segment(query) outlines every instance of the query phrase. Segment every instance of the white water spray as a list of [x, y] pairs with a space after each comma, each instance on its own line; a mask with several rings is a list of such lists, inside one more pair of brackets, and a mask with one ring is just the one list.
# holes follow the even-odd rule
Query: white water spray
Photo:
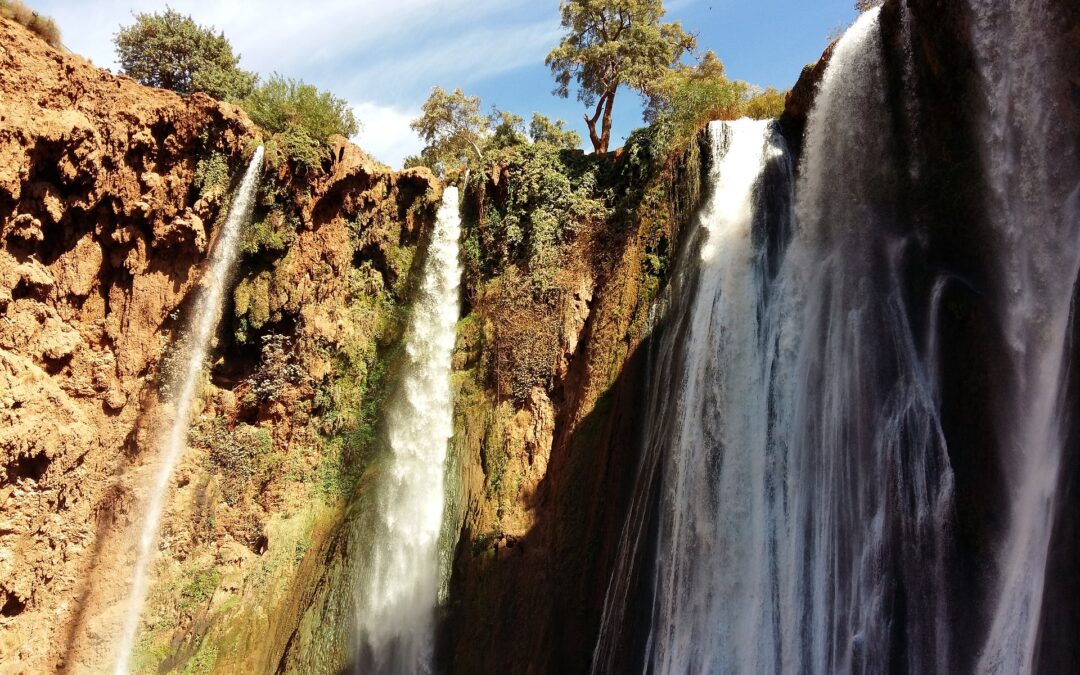
[[254, 195], [261, 169], [264, 149], [259, 145], [238, 188], [225, 223], [214, 248], [195, 306], [190, 331], [186, 339], [188, 353], [186, 363], [177, 380], [179, 387], [173, 400], [174, 412], [145, 508], [128, 605], [118, 646], [114, 671], [116, 675], [126, 675], [133, 648], [148, 587], [148, 571], [158, 539], [159, 528], [174, 471], [186, 447], [192, 406], [209, 346], [219, 321], [225, 290], [237, 257], [240, 233], [251, 212]]
[[1062, 390], [1069, 365], [1066, 344], [1073, 290], [1080, 268], [1080, 185], [1074, 180], [1080, 170], [1080, 152], [1065, 120], [1065, 75], [1057, 67], [1060, 43], [1050, 1], [1042, 0], [993, 1], [973, 0], [974, 43], [984, 98], [981, 119], [982, 163], [989, 189], [987, 210], [993, 226], [1003, 279], [998, 299], [1013, 372], [1008, 398], [1011, 409], [1002, 417], [1000, 433], [1004, 448], [1011, 507], [1009, 529], [1000, 558], [1001, 567], [993, 620], [978, 666], [980, 673], [1022, 673], [1035, 671], [1035, 657], [1063, 447], [1063, 422], [1069, 415]]
[[450, 375], [456, 323], [460, 312], [459, 286], [461, 273], [458, 257], [460, 222], [457, 187], [446, 187], [424, 267], [422, 285], [414, 309], [406, 345], [407, 355], [401, 394], [389, 410], [389, 433], [392, 455], [381, 477], [376, 528], [371, 559], [361, 578], [357, 606], [357, 629], [361, 652], [357, 666], [373, 672], [431, 672], [434, 643], [433, 610], [438, 596], [439, 572], [437, 547], [444, 510], [444, 473], [448, 442], [453, 432]]

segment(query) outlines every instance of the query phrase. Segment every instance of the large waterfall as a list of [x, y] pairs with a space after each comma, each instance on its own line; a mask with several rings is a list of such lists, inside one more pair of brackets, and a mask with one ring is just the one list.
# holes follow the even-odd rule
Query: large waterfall
[[391, 405], [388, 422], [391, 456], [381, 476], [370, 558], [362, 572], [357, 593], [358, 672], [404, 673], [433, 671], [434, 611], [439, 585], [438, 542], [444, 510], [444, 470], [448, 442], [453, 433], [450, 373], [456, 323], [460, 312], [459, 286], [461, 273], [458, 257], [460, 222], [457, 187], [446, 188], [424, 265], [422, 284], [414, 308], [406, 344], [407, 358], [400, 394]]
[[979, 664], [979, 671], [997, 673], [1030, 672], [1034, 667], [1052, 533], [1054, 528], [1059, 474], [1070, 412], [1065, 389], [1069, 370], [1069, 334], [1080, 261], [1080, 143], [1065, 120], [1067, 100], [1061, 96], [1060, 84], [1069, 78], [1059, 70], [1053, 3], [1041, 0], [1004, 3], [982, 0], [974, 2], [974, 43], [984, 99], [979, 131], [984, 141], [981, 149], [1001, 284], [996, 293], [1009, 353], [1009, 376], [1003, 380], [1007, 403], [998, 431], [1004, 450], [1010, 502], [1008, 533], [1002, 551], [993, 620]]
[[[916, 243], [900, 224], [899, 166], [888, 105], [878, 11], [864, 14], [836, 46], [808, 122], [799, 182], [793, 186], [783, 143], [770, 125], [745, 121], [713, 124], [712, 194], [700, 215], [699, 255], [684, 255], [681, 264], [696, 269], [690, 303], [673, 303], [668, 320], [679, 357], [659, 356], [654, 364], [655, 396], [668, 396], [669, 402], [653, 402], [639, 490], [659, 485], [652, 543], [640, 533], [647, 508], [633, 509], [611, 586], [593, 666], [598, 673], [626, 669], [627, 635], [647, 636], [634, 665], [648, 672], [886, 672], [898, 667], [907, 672], [947, 672], [950, 667], [948, 566], [954, 479], [937, 408], [934, 320], [909, 304], [903, 260]], [[633, 592], [623, 588], [635, 565], [644, 578]], [[635, 606], [634, 591], [650, 599]], [[644, 632], [626, 624], [644, 621]]]
[[256, 150], [237, 190], [213, 251], [195, 303], [190, 326], [181, 343], [184, 351], [180, 370], [170, 383], [174, 394], [171, 401], [172, 418], [143, 510], [136, 560], [122, 632], [118, 642], [115, 673], [123, 675], [127, 672], [148, 587], [148, 574], [157, 544], [161, 518], [166, 504], [173, 473], [187, 445], [192, 409], [208, 351], [219, 321], [226, 289], [236, 262], [241, 229], [250, 216], [261, 170], [264, 150], [260, 145]]
[[[901, 2], [865, 13], [835, 46], [807, 122], [798, 179], [793, 186], [783, 143], [770, 126], [745, 121], [713, 124], [710, 191], [662, 302], [650, 360], [648, 418], [637, 485], [608, 591], [593, 663], [593, 672], [931, 672], [1030, 673], [1075, 668], [1075, 598], [1055, 598], [1051, 589], [1075, 590], [1076, 532], [1075, 519], [1078, 429], [1074, 413], [1080, 380], [1073, 371], [1080, 265], [1080, 152], [1070, 118], [1069, 77], [1057, 67], [1071, 44], [1054, 31], [1080, 12], [1050, 0], [1011, 3], [977, 0], [955, 11], [971, 20], [970, 71], [944, 80], [933, 52], [914, 38], [920, 9]], [[980, 99], [968, 106], [942, 100], [943, 83]]]

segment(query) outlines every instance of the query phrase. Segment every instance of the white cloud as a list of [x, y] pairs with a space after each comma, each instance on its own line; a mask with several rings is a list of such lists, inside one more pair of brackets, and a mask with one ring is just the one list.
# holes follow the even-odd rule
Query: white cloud
[[548, 48], [558, 40], [558, 25], [550, 20], [536, 23], [495, 28], [479, 28], [465, 33], [449, 34], [443, 39], [432, 38], [420, 49], [390, 55], [386, 58], [357, 64], [350, 79], [342, 83], [342, 91], [374, 91], [395, 99], [425, 98], [431, 86], [441, 83], [451, 86], [463, 86], [512, 71], [528, 65], [541, 64]]
[[403, 110], [369, 101], [364, 101], [354, 106], [353, 111], [361, 125], [361, 130], [352, 140], [370, 155], [396, 169], [400, 169], [404, 158], [409, 155], [418, 154], [424, 144], [409, 127], [409, 122], [419, 116], [419, 110]]

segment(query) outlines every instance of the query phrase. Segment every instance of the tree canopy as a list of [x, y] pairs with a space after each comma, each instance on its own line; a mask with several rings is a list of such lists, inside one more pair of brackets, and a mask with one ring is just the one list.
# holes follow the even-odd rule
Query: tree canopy
[[534, 113], [529, 128], [529, 136], [534, 143], [550, 145], [560, 149], [572, 149], [579, 148], [581, 144], [581, 136], [575, 131], [566, 129], [566, 123], [562, 120], [552, 120], [542, 114]]
[[347, 101], [335, 96], [330, 92], [318, 90], [315, 86], [274, 73], [268, 79], [253, 90], [244, 100], [242, 105], [254, 122], [271, 133], [281, 133], [293, 128], [300, 128], [317, 141], [324, 141], [330, 136], [336, 134], [348, 137], [357, 134], [359, 126]]
[[433, 167], [437, 165], [447, 168], [466, 163], [470, 154], [483, 158], [481, 147], [490, 130], [488, 118], [481, 113], [481, 99], [476, 96], [468, 96], [459, 88], [449, 93], [436, 85], [421, 109], [421, 116], [411, 122], [410, 127], [427, 143], [421, 155], [427, 164]]
[[143, 84], [169, 89], [182, 94], [204, 92], [220, 100], [238, 101], [250, 93], [257, 79], [256, 74], [239, 69], [239, 56], [234, 53], [229, 42], [222, 33], [196, 23], [193, 19], [168, 7], [161, 13], [135, 13], [135, 24], [121, 28], [114, 38], [122, 72]]
[[557, 81], [556, 94], [568, 98], [571, 83], [576, 82], [578, 100], [594, 110], [585, 116], [594, 150], [601, 153], [607, 151], [610, 140], [612, 107], [618, 90], [623, 84], [646, 95], [660, 77], [678, 64], [683, 54], [695, 48], [696, 39], [683, 30], [678, 22], [662, 23], [664, 12], [662, 0], [563, 0], [560, 7], [562, 25], [567, 31], [557, 47], [548, 54], [546, 61]]
[[426, 143], [420, 155], [406, 158], [405, 167], [425, 166], [442, 175], [459, 170], [474, 160], [483, 160], [493, 151], [529, 145], [543, 145], [559, 150], [580, 147], [581, 139], [577, 133], [566, 129], [563, 120], [554, 121], [535, 112], [526, 132], [525, 120], [519, 115], [492, 107], [490, 114], [482, 114], [482, 100], [477, 96], [468, 96], [458, 88], [449, 93], [436, 85], [421, 109], [421, 115], [409, 125]]

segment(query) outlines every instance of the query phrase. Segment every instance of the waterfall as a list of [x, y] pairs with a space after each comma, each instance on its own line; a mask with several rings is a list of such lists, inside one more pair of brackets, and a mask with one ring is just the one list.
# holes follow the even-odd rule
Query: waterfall
[[754, 191], [767, 160], [785, 151], [769, 123], [744, 120], [712, 125], [713, 191], [700, 217], [704, 240], [698, 257], [699, 277], [695, 300], [690, 309], [681, 385], [677, 392], [663, 490], [651, 659], [659, 672], [758, 672], [776, 669], [771, 660], [780, 636], [775, 632], [776, 577], [768, 562], [775, 561], [776, 527], [768, 436], [768, 337], [763, 329], [766, 312], [764, 250], [754, 236]]
[[224, 295], [236, 261], [241, 230], [251, 213], [254, 196], [260, 174], [264, 149], [260, 145], [256, 150], [237, 190], [225, 222], [214, 248], [196, 300], [190, 326], [183, 344], [186, 350], [181, 371], [175, 375], [172, 419], [144, 509], [131, 588], [122, 630], [119, 640], [114, 672], [123, 675], [127, 672], [148, 587], [148, 571], [158, 539], [159, 528], [174, 470], [186, 448], [193, 404], [209, 347], [219, 322]]
[[388, 425], [391, 454], [380, 480], [372, 555], [357, 584], [357, 627], [359, 647], [358, 672], [432, 672], [434, 611], [439, 585], [438, 543], [444, 510], [444, 472], [448, 442], [452, 435], [451, 362], [457, 320], [460, 312], [459, 287], [461, 272], [458, 257], [460, 222], [457, 187], [447, 187], [439, 210], [406, 343], [407, 359], [400, 393], [389, 412]]
[[1067, 24], [1054, 15], [1054, 3], [1047, 0], [1027, 0], [1003, 3], [990, 0], [974, 0], [971, 7], [974, 25], [973, 42], [984, 97], [980, 120], [981, 156], [1002, 282], [995, 299], [1008, 343], [1011, 375], [1006, 381], [1008, 406], [998, 431], [1004, 446], [1010, 505], [1008, 531], [1000, 556], [1000, 576], [992, 622], [979, 663], [979, 672], [1010, 673], [1033, 671], [1054, 518], [1065, 430], [1069, 415], [1064, 389], [1069, 366], [1067, 344], [1074, 290], [1080, 267], [1080, 157], [1073, 129], [1066, 122], [1068, 75], [1059, 69], [1057, 26]]
[[[650, 600], [646, 645], [639, 665], [644, 672], [885, 672], [898, 666], [912, 673], [949, 671], [947, 567], [954, 481], [936, 405], [934, 349], [924, 343], [934, 316], [915, 317], [906, 300], [905, 258], [916, 244], [902, 226], [898, 190], [903, 165], [896, 150], [887, 101], [878, 11], [864, 14], [836, 45], [807, 126], [794, 218], [780, 206], [790, 201], [793, 185], [768, 177], [767, 166], [787, 152], [768, 125], [743, 121], [713, 125], [712, 193], [700, 216], [701, 252], [680, 262], [697, 267], [696, 289], [685, 318], [672, 318], [682, 355], [658, 359], [653, 376], [671, 402], [651, 406], [644, 467], [653, 461], [659, 476], [639, 478], [639, 487], [658, 481], [655, 550], [642, 557], [641, 523], [628, 522], [616, 574], [626, 574], [627, 560], [652, 557], [653, 580], [641, 587]], [[611, 646], [633, 634], [623, 619], [626, 591], [613, 578], [593, 666], [596, 672], [614, 672]]]

